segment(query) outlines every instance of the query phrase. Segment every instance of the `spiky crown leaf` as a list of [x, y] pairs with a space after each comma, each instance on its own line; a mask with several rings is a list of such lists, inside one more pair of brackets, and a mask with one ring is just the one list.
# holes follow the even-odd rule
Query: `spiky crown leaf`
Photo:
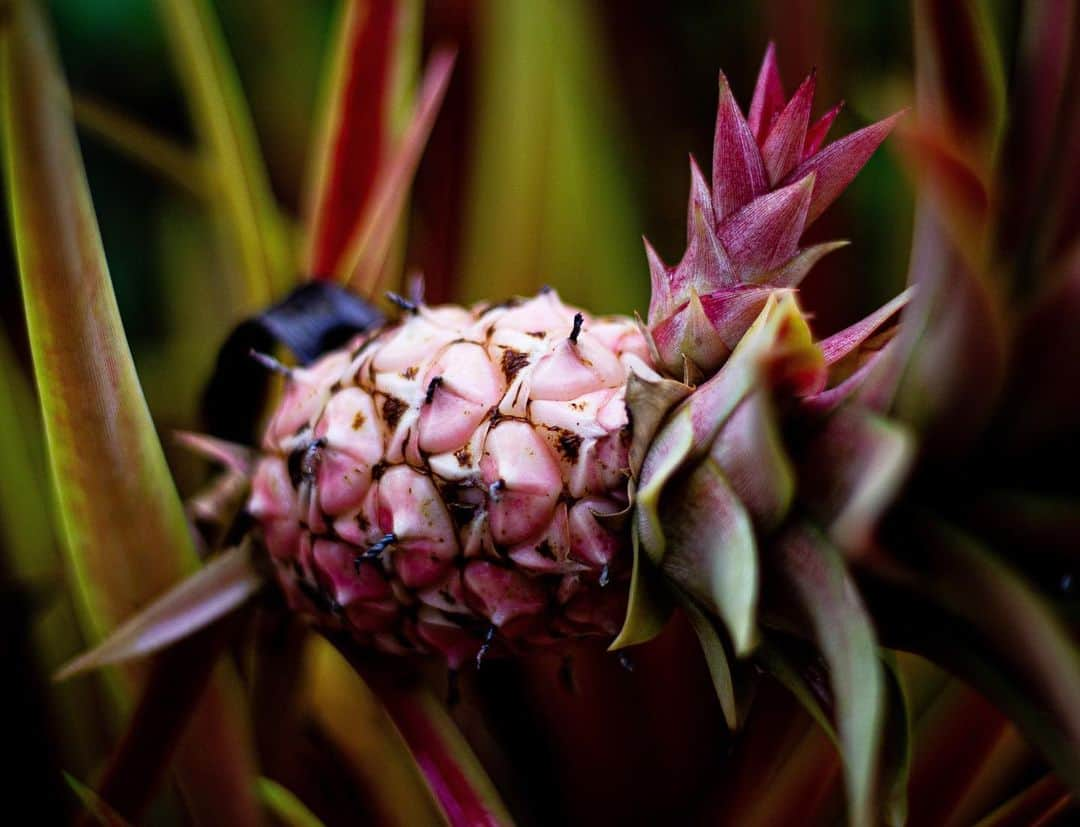
[[816, 79], [812, 72], [786, 102], [772, 44], [766, 51], [748, 117], [744, 117], [722, 72], [719, 81], [719, 103], [714, 140], [711, 190], [693, 157], [690, 161], [691, 184], [687, 220], [687, 249], [677, 267], [667, 267], [646, 240], [652, 287], [648, 325], [660, 362], [674, 376], [688, 369], [709, 377], [726, 360], [774, 291], [796, 287], [819, 259], [845, 242], [828, 242], [800, 250], [799, 241], [806, 228], [838, 197], [893, 128], [900, 112], [823, 147], [825, 136], [843, 105], [838, 103], [811, 125], [810, 118]]

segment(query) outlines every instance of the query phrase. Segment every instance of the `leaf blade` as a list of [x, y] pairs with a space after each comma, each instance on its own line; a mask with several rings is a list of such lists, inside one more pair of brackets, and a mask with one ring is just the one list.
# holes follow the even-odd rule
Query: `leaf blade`
[[55, 680], [62, 681], [89, 670], [125, 662], [157, 652], [214, 623], [246, 603], [263, 587], [265, 580], [254, 564], [250, 542], [223, 553], [192, 575], [183, 580], [140, 612], [119, 625], [102, 643], [63, 666], [55, 676]]
[[255, 312], [277, 295], [285, 293], [292, 280], [283, 228], [242, 90], [214, 13], [206, 0], [158, 0], [170, 46], [187, 94], [189, 107], [205, 154], [209, 180], [218, 182], [218, 197], [213, 200], [226, 237], [236, 244], [235, 255], [240, 277], [236, 292], [242, 311]]
[[792, 528], [774, 547], [773, 564], [778, 575], [791, 591], [811, 620], [815, 635], [830, 670], [838, 733], [842, 749], [850, 823], [858, 825], [872, 824], [874, 819], [875, 787], [884, 719], [884, 685], [873, 626], [838, 554], [820, 534], [806, 524]]
[[[15, 246], [60, 525], [83, 619], [92, 636], [101, 634], [197, 565], [193, 542], [146, 405], [123, 332], [72, 123], [69, 100], [43, 20], [33, 3], [11, 3], [9, 24], [3, 33], [0, 125], [3, 129], [4, 167]], [[181, 782], [197, 773], [210, 755], [220, 760], [192, 807], [208, 817], [211, 798], [227, 797], [236, 823], [253, 823], [253, 796], [233, 792], [246, 785], [253, 764], [249, 738], [239, 719], [239, 698], [223, 664], [191, 723], [196, 736], [182, 746], [178, 766]], [[138, 682], [136, 671], [125, 672], [128, 688]], [[114, 699], [124, 705], [120, 691]]]

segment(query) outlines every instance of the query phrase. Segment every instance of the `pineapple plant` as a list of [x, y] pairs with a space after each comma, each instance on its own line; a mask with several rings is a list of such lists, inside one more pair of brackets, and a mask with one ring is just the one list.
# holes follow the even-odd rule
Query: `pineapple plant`
[[[453, 768], [452, 748], [432, 751], [431, 733], [390, 675], [410, 656], [435, 654], [454, 672], [538, 650], [571, 653], [580, 640], [596, 639], [618, 653], [656, 637], [678, 614], [697, 636], [725, 719], [735, 730], [746, 724], [749, 690], [763, 672], [788, 687], [840, 747], [848, 820], [857, 824], [904, 821], [905, 711], [884, 643], [926, 654], [974, 682], [1014, 717], [1066, 783], [1076, 784], [1076, 651], [1058, 611], [996, 561], [966, 547], [971, 521], [1002, 500], [992, 485], [971, 485], [973, 451], [983, 426], [1010, 430], [994, 412], [993, 386], [1004, 386], [993, 344], [979, 351], [969, 326], [986, 308], [982, 283], [966, 275], [987, 268], [997, 229], [956, 191], [929, 185], [912, 288], [858, 323], [817, 340], [796, 296], [799, 283], [837, 243], [802, 244], [803, 233], [841, 193], [898, 122], [898, 114], [826, 144], [838, 106], [812, 122], [813, 74], [787, 100], [770, 45], [745, 116], [721, 74], [710, 183], [691, 159], [686, 253], [672, 268], [645, 243], [652, 290], [646, 320], [598, 315], [563, 303], [555, 291], [468, 307], [425, 304], [419, 280], [406, 297], [388, 293], [397, 317], [389, 321], [345, 291], [326, 285], [301, 288], [241, 328], [290, 346], [299, 365], [256, 350], [241, 370], [224, 353], [212, 388], [249, 385], [251, 368], [278, 375], [279, 390], [257, 447], [189, 433], [183, 441], [228, 469], [219, 482], [189, 505], [189, 516], [219, 530], [202, 538], [212, 551], [236, 543], [63, 669], [65, 675], [158, 652], [162, 670], [194, 651], [205, 670], [238, 611], [270, 592], [342, 649], [379, 693], [409, 745], [419, 756], [444, 814], [456, 823], [493, 823], [508, 817]], [[366, 210], [346, 207], [366, 223], [333, 256], [313, 256], [313, 272], [328, 280], [341, 272], [372, 287], [389, 265], [392, 230], [410, 172], [444, 91], [452, 60], [439, 53], [421, 86], [417, 111]], [[947, 121], [938, 133], [921, 121], [912, 133], [921, 160], [987, 185], [994, 153], [976, 142], [969, 154]], [[969, 598], [954, 588], [965, 563], [977, 574], [975, 590], [1038, 643], [1029, 654], [1012, 650], [1020, 636], [974, 618]], [[99, 811], [117, 799], [134, 759], [122, 751], [98, 798], [82, 793]], [[934, 254], [961, 273], [962, 298], [951, 298], [925, 274]], [[990, 388], [965, 384], [963, 355], [983, 353]], [[938, 478], [953, 475], [973, 493], [943, 507]], [[327, 163], [339, 175], [352, 122], [345, 117]], [[355, 14], [345, 28], [361, 42], [386, 21]], [[947, 82], [919, 89], [926, 111], [947, 106]], [[967, 638], [928, 635], [924, 620], [952, 629], [957, 618], [975, 628]], [[1012, 532], [1025, 512], [1007, 498], [1000, 513]], [[947, 55], [923, 43], [943, 77], [953, 70]], [[19, 2], [19, 23], [32, 32], [34, 16]], [[939, 572], [943, 588], [926, 588], [924, 572]], [[31, 272], [42, 253], [32, 248], [21, 263]], [[959, 19], [977, 33], [979, 16], [968, 10]], [[956, 394], [967, 387], [976, 403], [967, 410]], [[1034, 322], [1053, 310], [1035, 301]], [[1047, 702], [1040, 714], [1025, 693]], [[931, 548], [930, 564], [911, 549]]]
[[[535, 297], [470, 308], [431, 307], [396, 296], [402, 318], [305, 367], [285, 370], [285, 394], [266, 431], [249, 502], [291, 606], [390, 652], [441, 652], [455, 668], [487, 651], [595, 635], [615, 639], [626, 613], [631, 565], [632, 483], [653, 502], [658, 485], [649, 470], [672, 462], [673, 450], [651, 446], [666, 407], [687, 396], [687, 413], [715, 395], [716, 413], [683, 453], [707, 454], [726, 415], [742, 404], [762, 362], [773, 360], [778, 373], [790, 373], [798, 395], [815, 396], [825, 390], [827, 364], [849, 355], [898, 308], [898, 303], [827, 343], [828, 357], [818, 357], [791, 292], [832, 243], [799, 249], [803, 229], [835, 198], [892, 128], [895, 116], [821, 148], [836, 107], [811, 126], [812, 75], [785, 104], [771, 46], [746, 121], [721, 74], [711, 191], [692, 162], [687, 251], [678, 268], [667, 269], [650, 249], [653, 290], [647, 329], [628, 318], [587, 316], [548, 290]], [[754, 326], [734, 367], [744, 378], [728, 381], [716, 374]], [[737, 599], [743, 612], [755, 604], [757, 584], [751, 573]], [[738, 618], [739, 652], [751, 648], [752, 617]], [[857, 386], [853, 381], [818, 404], [824, 410]], [[778, 489], [737, 493], [775, 500], [791, 496]], [[739, 474], [738, 445], [720, 462]], [[752, 402], [736, 421], [765, 413]], [[765, 524], [781, 518], [775, 511], [758, 515]], [[682, 531], [702, 520], [691, 512]], [[709, 586], [691, 582], [688, 589], [699, 594]], [[654, 555], [655, 537], [644, 545]]]

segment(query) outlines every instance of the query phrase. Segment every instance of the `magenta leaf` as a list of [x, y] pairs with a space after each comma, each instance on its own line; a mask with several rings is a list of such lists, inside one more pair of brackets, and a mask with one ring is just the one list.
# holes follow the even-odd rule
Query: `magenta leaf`
[[802, 160], [807, 137], [807, 132], [816, 84], [816, 76], [812, 73], [800, 86], [789, 102], [774, 120], [762, 146], [761, 152], [769, 177], [770, 182], [774, 184], [780, 180]]
[[747, 120], [751, 131], [759, 143], [763, 142], [774, 117], [784, 107], [785, 95], [775, 55], [775, 43], [769, 42], [758, 77]]
[[782, 184], [798, 181], [813, 172], [817, 175], [814, 191], [806, 221], [807, 225], [812, 224], [843, 191], [865, 164], [873, 153], [889, 134], [898, 120], [905, 113], [899, 112], [835, 141], [799, 165], [783, 179]]
[[768, 192], [768, 179], [757, 143], [735, 100], [725, 75], [721, 73], [719, 77], [719, 100], [713, 150], [713, 201], [716, 220], [721, 221], [756, 197]]

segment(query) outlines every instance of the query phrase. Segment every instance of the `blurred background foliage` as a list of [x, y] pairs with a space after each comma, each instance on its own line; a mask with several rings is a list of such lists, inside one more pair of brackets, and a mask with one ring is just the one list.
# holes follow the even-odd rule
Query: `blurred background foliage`
[[[423, 49], [451, 43], [459, 48], [458, 64], [414, 187], [404, 253], [407, 268], [422, 271], [430, 302], [501, 297], [551, 284], [568, 300], [601, 312], [646, 311], [649, 277], [640, 237], [646, 234], [666, 260], [675, 260], [683, 246], [689, 151], [706, 167], [710, 160], [719, 66], [745, 106], [766, 44], [774, 38], [788, 89], [816, 67], [822, 108], [846, 96], [836, 133], [841, 135], [912, 102], [911, 12], [908, 1], [721, 0], [427, 0], [423, 10]], [[120, 311], [147, 399], [184, 496], [205, 481], [205, 467], [172, 448], [169, 430], [198, 427], [198, 400], [218, 347], [241, 312], [231, 297], [213, 224], [192, 180], [177, 182], [135, 163], [100, 136], [102, 122], [119, 112], [168, 140], [166, 153], [194, 145], [194, 131], [153, 0], [50, 0], [47, 5], [67, 77], [82, 115], [81, 146]], [[578, 699], [558, 697], [557, 676], [548, 666], [492, 664], [476, 693], [514, 687], [527, 707], [495, 702], [489, 721], [458, 720], [511, 805], [527, 804], [541, 824], [572, 811], [576, 820], [628, 817], [640, 803], [624, 790], [627, 773], [649, 772], [656, 789], [652, 802], [696, 800], [729, 743], [692, 638], [678, 628], [642, 652], [630, 691], [615, 688], [629, 679], [612, 662], [586, 661], [577, 673]], [[5, 654], [21, 677], [3, 688], [11, 697], [3, 707], [27, 747], [25, 790], [59, 785], [33, 772], [57, 764], [83, 779], [93, 776], [108, 738], [107, 706], [87, 680], [45, 692], [49, 672], [82, 646], [65, 590], [41, 448], [13, 253], [5, 231], [0, 269], [0, 506], [4, 607], [18, 622], [4, 624]], [[319, 93], [339, 4], [333, 0], [214, 0], [277, 198], [297, 222], [303, 212]], [[896, 154], [887, 143], [806, 239], [847, 238], [854, 243], [818, 264], [801, 291], [822, 335], [848, 324], [898, 292], [904, 284], [911, 227], [911, 188]], [[1031, 777], [1030, 753], [994, 712], [979, 708], [967, 721], [1000, 747], [987, 752], [992, 774], [977, 776], [950, 810], [954, 816]], [[771, 768], [770, 783], [798, 785], [797, 771], [761, 757], [762, 744], [810, 760], [831, 750], [807, 717], [777, 695], [772, 723], [762, 722], [760, 739], [739, 745], [748, 767]], [[901, 664], [912, 683], [915, 721], [931, 721], [974, 696], [906, 657]], [[501, 777], [499, 760], [548, 765], [561, 790], [553, 799]], [[340, 690], [352, 677], [330, 653], [305, 678]], [[1015, 42], [1016, 3], [993, 0], [994, 17], [1006, 43]], [[616, 732], [633, 743], [605, 773], [593, 768], [613, 759], [597, 747]], [[483, 740], [493, 726], [525, 733], [516, 749]], [[640, 705], [662, 686], [670, 695], [649, 721], [640, 720]], [[957, 755], [946, 727], [935, 730], [937, 758]], [[673, 658], [687, 664], [687, 675], [669, 686], [662, 671]], [[397, 760], [378, 739], [359, 763]], [[603, 710], [579, 701], [599, 694], [611, 700]], [[324, 710], [326, 729], [342, 725]], [[664, 749], [665, 766], [657, 766], [655, 749]], [[378, 812], [379, 800], [356, 804]], [[407, 789], [414, 779], [387, 782]]]

